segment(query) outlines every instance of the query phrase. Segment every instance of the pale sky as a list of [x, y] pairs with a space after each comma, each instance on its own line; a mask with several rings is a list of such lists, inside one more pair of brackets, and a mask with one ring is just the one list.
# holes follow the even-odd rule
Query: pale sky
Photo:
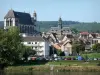
[[37, 19], [40, 21], [57, 21], [60, 15], [62, 18], [62, 20], [66, 21], [70, 20], [74, 21], [87, 22], [92, 22], [97, 21], [95, 22], [100, 22], [100, 0], [0, 0], [0, 21], [3, 21], [3, 19], [6, 14], [11, 8], [16, 11], [23, 12], [25, 11], [26, 12], [31, 14], [31, 16], [34, 11], [34, 9], [37, 13]]

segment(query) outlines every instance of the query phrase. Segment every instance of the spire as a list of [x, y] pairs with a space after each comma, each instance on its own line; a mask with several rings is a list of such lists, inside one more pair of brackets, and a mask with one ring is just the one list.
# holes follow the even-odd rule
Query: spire
[[58, 22], [58, 27], [62, 29], [62, 20], [60, 15]]
[[34, 10], [33, 16], [36, 16], [36, 11]]
[[35, 10], [34, 11], [33, 16], [35, 21], [37, 21], [37, 14]]

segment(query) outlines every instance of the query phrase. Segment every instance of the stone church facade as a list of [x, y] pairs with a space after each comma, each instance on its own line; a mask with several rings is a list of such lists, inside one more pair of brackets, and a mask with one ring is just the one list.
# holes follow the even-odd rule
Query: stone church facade
[[36, 25], [35, 24], [37, 20], [37, 16], [36, 12], [33, 13], [33, 17], [31, 17], [29, 13], [22, 12], [18, 12], [11, 9], [11, 11], [10, 9], [4, 18], [4, 28], [5, 30], [8, 29], [10, 28], [8, 27], [15, 26], [19, 27], [20, 31], [20, 33], [30, 34], [34, 34], [35, 31], [36, 33], [36, 30], [34, 29]]
[[72, 32], [70, 28], [71, 27], [65, 27], [63, 26], [61, 16], [58, 21], [58, 26], [56, 27], [51, 27], [49, 31], [48, 30], [47, 34], [54, 33], [55, 33], [60, 37], [63, 35], [72, 34]]

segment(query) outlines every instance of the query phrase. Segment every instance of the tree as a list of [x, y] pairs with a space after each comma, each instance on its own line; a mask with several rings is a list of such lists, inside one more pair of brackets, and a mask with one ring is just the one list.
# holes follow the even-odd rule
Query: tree
[[76, 29], [74, 28], [73, 28], [72, 27], [71, 31], [76, 34], [80, 32]]
[[0, 64], [6, 64], [11, 65], [15, 63], [21, 59], [22, 57], [22, 55], [24, 47], [22, 43], [21, 44], [22, 40], [20, 35], [19, 37], [19, 31], [17, 27], [11, 27], [11, 29], [10, 27], [8, 31], [2, 30], [0, 30]]
[[30, 47], [25, 46], [25, 50], [24, 48], [25, 52], [24, 50], [23, 56], [25, 59], [26, 62], [28, 58], [30, 56], [32, 56], [36, 54], [36, 53], [37, 52]]
[[60, 56], [62, 52], [61, 49], [56, 49], [58, 57], [59, 56]]
[[92, 46], [92, 50], [96, 52], [100, 52], [100, 43], [98, 43]]
[[72, 47], [74, 52], [76, 52], [78, 54], [81, 52], [85, 51], [85, 45], [82, 40], [78, 40], [80, 41], [73, 41], [75, 42], [71, 45], [74, 47]]

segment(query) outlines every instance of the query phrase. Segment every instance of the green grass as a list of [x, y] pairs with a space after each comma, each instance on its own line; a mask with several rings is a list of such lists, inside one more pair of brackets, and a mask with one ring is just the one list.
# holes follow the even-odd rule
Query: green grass
[[89, 58], [100, 58], [100, 53], [90, 53], [88, 54], [82, 54], [83, 57], [87, 56]]
[[6, 72], [25, 72], [29, 71], [27, 72], [32, 71], [47, 71], [45, 72], [50, 71], [51, 71], [51, 67], [53, 66], [54, 67], [53, 71], [58, 71], [56, 70], [63, 71], [75, 71], [73, 72], [78, 71], [86, 71], [84, 72], [88, 71], [92, 72], [93, 70], [93, 72], [98, 71], [99, 72], [100, 71], [100, 67], [98, 66], [97, 65], [98, 61], [85, 62], [81, 61], [72, 61], [68, 60], [70, 61], [58, 61], [48, 62], [47, 64], [43, 65], [35, 65], [31, 66], [33, 65], [29, 66], [10, 66], [5, 69]]
[[[16, 71], [20, 72], [18, 71], [22, 72], [23, 71], [24, 72], [33, 70], [40, 71], [49, 71], [50, 70], [50, 66], [53, 65], [56, 67], [54, 68], [61, 70], [61, 71], [65, 70], [68, 71], [66, 70], [73, 71], [73, 67], [74, 68], [76, 72], [77, 70], [78, 72], [79, 68], [84, 71], [88, 71], [86, 70], [92, 71], [97, 70], [95, 71], [100, 71], [100, 66], [97, 65], [100, 63], [100, 60], [91, 61], [85, 62], [86, 61], [72, 60], [62, 60], [60, 61], [50, 61], [46, 63], [41, 65], [41, 64], [34, 65], [34, 64], [29, 65], [15, 66], [10, 66], [5, 69], [5, 70], [11, 72]], [[100, 57], [100, 53], [89, 53], [91, 54], [87, 54], [87, 56], [90, 58], [99, 58]], [[86, 54], [81, 54], [85, 57], [86, 55]], [[75, 57], [73, 56], [67, 56], [70, 57]]]
[[55, 61], [49, 62], [46, 64], [53, 65], [60, 65], [73, 66], [98, 66], [96, 65], [100, 62], [98, 61], [91, 61], [87, 62], [74, 60], [68, 60], [64, 61]]

